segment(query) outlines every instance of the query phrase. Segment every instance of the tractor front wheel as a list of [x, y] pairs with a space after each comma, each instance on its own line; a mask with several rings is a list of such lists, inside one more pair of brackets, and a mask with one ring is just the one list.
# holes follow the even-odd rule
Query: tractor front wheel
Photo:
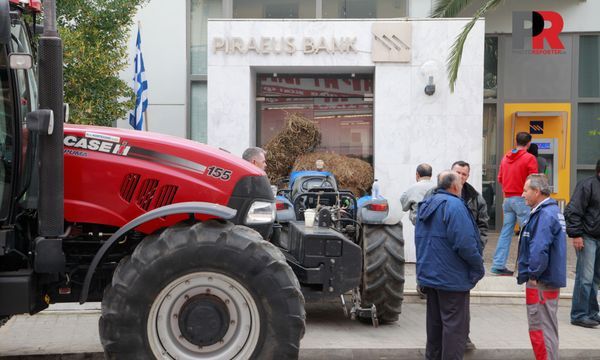
[[190, 226], [166, 229], [162, 234], [150, 236], [141, 242], [131, 256], [121, 261], [114, 274], [112, 284], [107, 288], [102, 303], [102, 315], [100, 321], [100, 337], [108, 358], [147, 359], [285, 359], [298, 357], [299, 345], [305, 326], [304, 300], [297, 279], [280, 251], [251, 229], [225, 222], [211, 221]]
[[401, 223], [394, 225], [363, 225], [362, 239], [363, 247], [363, 272], [361, 288], [361, 307], [366, 308], [374, 304], [376, 306], [378, 320], [382, 323], [387, 323], [397, 321], [400, 313], [403, 299], [405, 278], [404, 273], [404, 242]]

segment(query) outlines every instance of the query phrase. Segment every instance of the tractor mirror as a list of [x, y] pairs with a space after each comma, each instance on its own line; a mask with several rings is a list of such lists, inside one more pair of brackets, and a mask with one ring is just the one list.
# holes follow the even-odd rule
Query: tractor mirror
[[28, 113], [26, 116], [26, 125], [28, 130], [42, 134], [52, 135], [54, 127], [54, 118], [53, 111], [48, 109], [41, 109]]
[[13, 69], [26, 69], [24, 70], [31, 69], [33, 66], [33, 58], [30, 54], [20, 53], [13, 53], [9, 55], [9, 60], [10, 68]]

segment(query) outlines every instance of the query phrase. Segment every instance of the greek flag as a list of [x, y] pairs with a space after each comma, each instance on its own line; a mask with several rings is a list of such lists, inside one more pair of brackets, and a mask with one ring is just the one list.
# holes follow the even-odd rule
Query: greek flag
[[145, 75], [145, 70], [143, 58], [141, 50], [141, 33], [138, 25], [138, 30], [136, 44], [136, 54], [134, 62], [135, 75], [134, 76], [134, 89], [136, 101], [134, 110], [129, 113], [129, 122], [132, 127], [137, 130], [142, 130], [144, 122], [147, 118], [146, 112], [148, 105], [148, 100], [147, 96], [148, 84]]

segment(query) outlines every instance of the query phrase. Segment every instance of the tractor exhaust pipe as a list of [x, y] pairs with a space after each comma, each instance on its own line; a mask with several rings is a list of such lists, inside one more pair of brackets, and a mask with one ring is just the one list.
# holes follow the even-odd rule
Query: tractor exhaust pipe
[[63, 132], [64, 113], [63, 106], [63, 50], [62, 41], [58, 33], [56, 23], [56, 0], [44, 0], [44, 30], [39, 40], [38, 60], [39, 80], [39, 101], [40, 109], [47, 109], [52, 110], [54, 117], [54, 129], [51, 135], [40, 136], [39, 156], [40, 164], [39, 172], [40, 180], [38, 215], [39, 236], [46, 238], [59, 238], [64, 232], [64, 189]]

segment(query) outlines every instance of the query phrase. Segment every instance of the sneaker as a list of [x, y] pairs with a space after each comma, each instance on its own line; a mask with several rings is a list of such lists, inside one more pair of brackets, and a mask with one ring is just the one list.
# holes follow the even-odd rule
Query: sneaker
[[513, 276], [514, 272], [510, 270], [506, 269], [508, 268], [498, 269], [492, 268], [491, 271], [492, 274], [499, 276]]
[[571, 324], [574, 325], [583, 327], [588, 328], [594, 328], [599, 325], [598, 324], [597, 322], [590, 319], [582, 318], [583, 319], [571, 320]]
[[466, 343], [465, 350], [468, 351], [472, 351], [476, 349], [476, 348], [475, 344], [471, 341], [470, 337], [468, 337]]

